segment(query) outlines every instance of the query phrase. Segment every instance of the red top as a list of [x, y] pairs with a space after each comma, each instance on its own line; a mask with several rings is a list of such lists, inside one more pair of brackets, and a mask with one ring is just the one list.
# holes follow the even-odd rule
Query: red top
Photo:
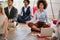
[[34, 6], [33, 9], [33, 14], [38, 10], [37, 6]]

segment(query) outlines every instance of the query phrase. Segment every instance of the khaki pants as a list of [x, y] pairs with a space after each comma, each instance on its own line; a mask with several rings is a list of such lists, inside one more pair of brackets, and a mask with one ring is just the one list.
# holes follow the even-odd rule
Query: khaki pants
[[13, 28], [17, 27], [16, 26], [16, 23], [14, 22], [8, 24], [8, 29]]

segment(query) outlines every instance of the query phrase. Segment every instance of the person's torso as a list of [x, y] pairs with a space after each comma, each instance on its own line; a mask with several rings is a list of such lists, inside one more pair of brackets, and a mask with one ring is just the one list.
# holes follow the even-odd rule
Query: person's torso
[[36, 14], [37, 18], [38, 19], [40, 20], [38, 21], [45, 22], [46, 20], [46, 12], [45, 11], [41, 12], [37, 11], [37, 16]]
[[24, 7], [22, 7], [22, 12], [24, 17], [30, 16], [30, 6], [26, 8]]
[[8, 19], [12, 19], [11, 18], [13, 19], [15, 15], [16, 9], [17, 8], [13, 7], [9, 10], [7, 6], [5, 9], [6, 17], [7, 15]]

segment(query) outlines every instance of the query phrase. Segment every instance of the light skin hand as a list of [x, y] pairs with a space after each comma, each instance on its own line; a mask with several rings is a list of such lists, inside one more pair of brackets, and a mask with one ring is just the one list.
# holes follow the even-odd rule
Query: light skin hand
[[30, 23], [28, 22], [30, 21], [26, 21], [26, 24]]
[[48, 25], [49, 26], [51, 26], [50, 22]]
[[30, 15], [32, 18], [34, 17], [31, 12]]
[[34, 23], [37, 24], [35, 23], [39, 22], [38, 18]]
[[12, 22], [13, 20], [14, 19], [9, 19], [9, 22]]

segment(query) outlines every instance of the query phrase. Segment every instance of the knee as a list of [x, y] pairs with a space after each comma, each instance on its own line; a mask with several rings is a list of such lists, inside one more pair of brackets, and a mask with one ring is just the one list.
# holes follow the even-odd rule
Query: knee
[[47, 28], [51, 27], [50, 26], [50, 24], [44, 24], [43, 26]]
[[34, 23], [28, 23], [28, 26], [32, 28], [33, 24]]

